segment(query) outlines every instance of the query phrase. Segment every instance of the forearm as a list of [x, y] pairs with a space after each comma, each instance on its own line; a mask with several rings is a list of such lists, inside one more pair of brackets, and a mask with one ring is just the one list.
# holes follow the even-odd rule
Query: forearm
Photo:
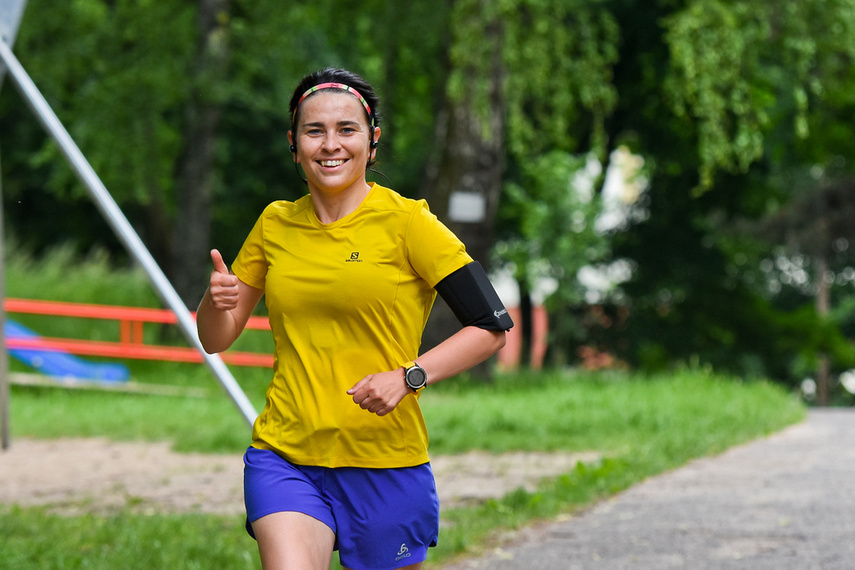
[[506, 333], [502, 331], [490, 331], [468, 325], [437, 346], [418, 357], [418, 364], [427, 371], [429, 385], [463, 372], [487, 359], [503, 347], [506, 341]]
[[198, 336], [205, 351], [211, 354], [226, 351], [240, 334], [234, 317], [230, 311], [217, 309], [211, 299], [210, 290], [207, 290], [197, 310], [197, 324]]
[[197, 323], [198, 335], [204, 349], [209, 353], [222, 352], [229, 348], [240, 335], [244, 329], [255, 307], [263, 295], [263, 290], [256, 289], [236, 279], [235, 294], [230, 302], [217, 301], [212, 291], [213, 286], [208, 288], [197, 310]]
[[[468, 325], [439, 345], [418, 357], [418, 364], [427, 371], [428, 384], [432, 384], [460, 373], [485, 360], [505, 345], [505, 331], [489, 331]], [[353, 397], [353, 401], [364, 409], [382, 416], [391, 412], [408, 395], [412, 394], [412, 390], [406, 386], [403, 369], [399, 369], [371, 374], [363, 378], [346, 392]]]

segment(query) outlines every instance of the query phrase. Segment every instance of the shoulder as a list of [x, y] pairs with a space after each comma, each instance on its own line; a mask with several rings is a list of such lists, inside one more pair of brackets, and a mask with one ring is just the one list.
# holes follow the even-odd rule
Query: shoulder
[[265, 207], [260, 217], [265, 219], [272, 218], [291, 218], [311, 208], [310, 196], [307, 194], [295, 201], [279, 200], [272, 202]]
[[276, 228], [284, 226], [299, 225], [305, 225], [308, 216], [307, 212], [312, 212], [310, 196], [308, 194], [294, 201], [280, 200], [272, 202], [266, 206], [258, 218], [256, 223], [256, 227], [267, 228]]
[[418, 212], [430, 212], [426, 200], [418, 200], [402, 196], [401, 194], [394, 190], [375, 183], [375, 184], [365, 204], [366, 207], [376, 211], [397, 212], [409, 216]]

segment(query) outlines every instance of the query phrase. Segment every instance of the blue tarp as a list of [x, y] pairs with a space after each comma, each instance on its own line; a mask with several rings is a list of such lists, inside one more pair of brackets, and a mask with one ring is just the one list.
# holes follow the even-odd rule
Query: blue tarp
[[[54, 377], [113, 382], [120, 382], [127, 381], [130, 376], [129, 370], [125, 365], [117, 363], [93, 363], [65, 352], [31, 349], [8, 349], [9, 354], [13, 357], [45, 375]], [[35, 338], [40, 337], [37, 333], [18, 323], [7, 319], [4, 328], [5, 338]]]

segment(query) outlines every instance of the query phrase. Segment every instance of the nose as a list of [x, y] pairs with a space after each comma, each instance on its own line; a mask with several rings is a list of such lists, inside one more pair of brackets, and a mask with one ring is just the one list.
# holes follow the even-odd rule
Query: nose
[[333, 151], [337, 150], [342, 147], [337, 133], [333, 132], [328, 132], [324, 138], [323, 143], [323, 149], [327, 151]]

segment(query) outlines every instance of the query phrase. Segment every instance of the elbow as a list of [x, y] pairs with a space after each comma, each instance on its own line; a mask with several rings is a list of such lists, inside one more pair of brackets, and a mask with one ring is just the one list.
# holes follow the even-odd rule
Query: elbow
[[506, 345], [507, 339], [507, 332], [505, 331], [501, 331], [498, 338], [496, 351], [501, 350]]
[[507, 340], [507, 331], [498, 331], [495, 337], [495, 352], [497, 352], [503, 348], [506, 344]]
[[506, 345], [507, 337], [506, 331], [502, 330], [493, 330], [472, 326], [469, 329], [479, 332], [480, 336], [477, 341], [486, 358], [493, 355], [500, 350]]
[[496, 353], [505, 346], [507, 339], [506, 331], [502, 330], [498, 331], [482, 329], [488, 335], [483, 346], [487, 347], [490, 356]]
[[225, 342], [225, 340], [205, 333], [204, 329], [200, 327], [197, 330], [197, 336], [204, 351], [208, 354], [214, 354], [223, 352], [229, 348], [231, 344], [230, 342]]
[[207, 354], [211, 355], [216, 354], [222, 351], [210, 346], [204, 343], [203, 342], [202, 347]]
[[200, 335], [199, 336], [200, 343], [204, 351], [208, 354], [214, 354], [220, 352], [217, 348], [214, 343], [213, 343], [208, 339], [202, 337], [204, 336]]
[[229, 329], [232, 324], [231, 319], [213, 319], [208, 314], [200, 310], [197, 314], [196, 326], [197, 324], [197, 336], [204, 351], [208, 354], [214, 354], [223, 352], [230, 348], [236, 337]]

